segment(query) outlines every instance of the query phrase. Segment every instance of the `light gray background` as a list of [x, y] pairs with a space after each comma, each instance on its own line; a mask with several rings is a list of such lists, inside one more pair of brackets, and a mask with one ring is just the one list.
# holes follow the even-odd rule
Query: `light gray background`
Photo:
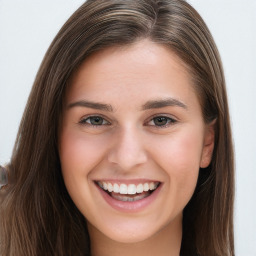
[[[256, 0], [188, 0], [199, 11], [209, 27], [214, 37], [222, 57], [226, 76], [231, 113], [236, 156], [236, 189], [235, 222], [236, 256], [256, 256], [256, 144], [256, 44]], [[5, 164], [10, 158], [19, 123], [35, 76], [43, 57], [50, 43], [60, 28], [70, 15], [82, 4], [84, 0], [0, 0], [0, 164]]]

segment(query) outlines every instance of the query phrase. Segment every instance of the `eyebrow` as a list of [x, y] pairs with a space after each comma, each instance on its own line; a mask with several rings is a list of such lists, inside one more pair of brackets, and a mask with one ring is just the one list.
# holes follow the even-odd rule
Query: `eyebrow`
[[[168, 99], [152, 100], [151, 100], [147, 102], [142, 106], [142, 110], [146, 110], [153, 109], [161, 108], [169, 106], [177, 106], [186, 109], [188, 108], [185, 104], [178, 100], [173, 98], [166, 98]], [[79, 101], [69, 104], [67, 108], [69, 109], [75, 107], [85, 107], [100, 110], [111, 112], [113, 112], [113, 109], [111, 105], [109, 104], [105, 104], [97, 102], [93, 102], [84, 100], [80, 100], [82, 101]]]
[[142, 107], [142, 110], [146, 110], [151, 109], [161, 108], [169, 106], [175, 106], [183, 108], [187, 110], [188, 108], [185, 104], [178, 100], [173, 98], [168, 98], [166, 99], [154, 100], [146, 102]]
[[107, 104], [106, 104], [95, 102], [88, 101], [82, 100], [80, 101], [79, 101], [72, 103], [68, 105], [68, 109], [75, 107], [85, 107], [94, 109], [107, 111], [109, 112], [113, 112], [113, 109], [111, 105]]

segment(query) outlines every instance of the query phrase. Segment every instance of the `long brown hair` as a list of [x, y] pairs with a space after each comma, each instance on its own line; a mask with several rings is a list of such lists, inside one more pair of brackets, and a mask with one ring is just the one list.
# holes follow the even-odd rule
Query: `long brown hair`
[[233, 152], [229, 114], [223, 71], [219, 54], [209, 30], [200, 16], [189, 4], [182, 0], [88, 0], [74, 13], [61, 29], [48, 49], [37, 75], [22, 118], [13, 153], [8, 169], [10, 183], [5, 189], [5, 194], [1, 203], [0, 234], [0, 255], [24, 255], [28, 256], [43, 255], [90, 255], [90, 243], [85, 219], [69, 197], [62, 178], [58, 150], [58, 131], [61, 118], [63, 97], [71, 76], [84, 60], [93, 53], [112, 46], [128, 45], [145, 38], [169, 48], [181, 58], [189, 70], [202, 107], [203, 116], [206, 123], [216, 120], [215, 129], [215, 146], [212, 161], [209, 167], [200, 170], [196, 191], [184, 210], [183, 219], [183, 237], [180, 255], [227, 256], [234, 256], [233, 223], [234, 176]]

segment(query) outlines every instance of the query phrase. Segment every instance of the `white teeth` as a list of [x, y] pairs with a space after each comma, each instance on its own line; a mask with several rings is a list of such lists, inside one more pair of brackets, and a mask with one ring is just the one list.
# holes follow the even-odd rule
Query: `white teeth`
[[127, 194], [127, 185], [123, 184], [121, 184], [120, 187], [120, 194]]
[[113, 187], [113, 191], [116, 193], [119, 193], [119, 188], [118, 184], [115, 183]]
[[149, 184], [148, 183], [144, 183], [143, 188], [144, 191], [148, 191], [149, 189]]
[[141, 184], [137, 185], [136, 190], [137, 193], [142, 193], [143, 191], [143, 186], [144, 185]]
[[126, 196], [118, 194], [112, 194], [112, 197], [120, 201], [124, 201], [124, 202], [128, 201], [132, 202], [130, 201], [135, 201], [140, 200], [150, 195], [148, 194], [150, 193], [145, 193], [147, 194], [142, 194], [136, 195], [133, 197]]
[[[141, 184], [141, 183], [136, 186], [135, 184], [129, 184], [127, 185], [122, 183], [122, 184], [113, 183], [113, 184], [109, 182], [98, 182], [98, 185], [103, 189], [111, 193], [111, 192], [118, 193], [123, 195], [127, 194], [132, 195], [138, 194], [149, 191], [150, 190], [155, 190], [159, 184], [159, 182], [152, 182]], [[126, 199], [129, 200], [131, 199]]]
[[136, 194], [136, 185], [132, 184], [129, 184], [128, 187], [128, 194]]
[[150, 190], [154, 190], [156, 187], [155, 183], [154, 182], [150, 182], [149, 187]]
[[108, 183], [108, 191], [111, 192], [113, 191], [113, 187], [111, 183]]
[[108, 190], [108, 186], [106, 182], [103, 182], [103, 188], [104, 190]]

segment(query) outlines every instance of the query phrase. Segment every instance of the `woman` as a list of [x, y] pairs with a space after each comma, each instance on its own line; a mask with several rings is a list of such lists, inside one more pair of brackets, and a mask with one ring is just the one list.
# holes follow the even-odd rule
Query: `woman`
[[97, 1], [86, 2], [76, 11], [62, 28], [52, 43], [40, 67], [22, 119], [12, 159], [8, 167], [9, 185], [4, 190], [5, 194], [1, 204], [1, 255], [198, 255], [234, 255], [233, 232], [233, 201], [234, 193], [233, 152], [225, 83], [219, 54], [209, 31], [197, 12], [186, 1], [175, 0], [155, 1], [115, 0]]

